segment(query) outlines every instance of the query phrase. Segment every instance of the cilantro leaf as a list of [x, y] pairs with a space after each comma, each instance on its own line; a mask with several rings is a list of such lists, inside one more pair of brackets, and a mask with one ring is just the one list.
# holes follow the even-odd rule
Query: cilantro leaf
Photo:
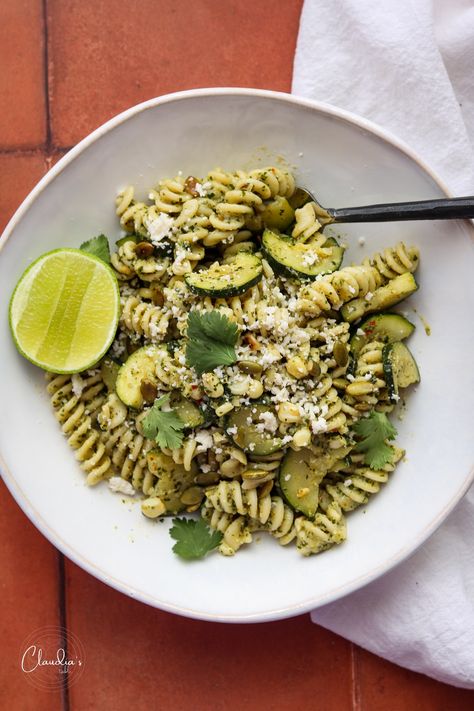
[[205, 312], [191, 311], [188, 316], [187, 329], [187, 335], [188, 341], [186, 351], [186, 357], [188, 365], [193, 366], [199, 375], [211, 370], [220, 365], [232, 365], [237, 359], [234, 347], [238, 338], [238, 327], [225, 316], [217, 311]]
[[108, 241], [105, 235], [102, 234], [86, 241], [80, 245], [79, 249], [83, 251], [91, 254], [99, 258], [108, 264], [110, 263], [110, 250]]
[[188, 365], [194, 366], [199, 376], [203, 373], [211, 371], [218, 366], [223, 365], [232, 365], [236, 360], [236, 356], [234, 348], [220, 343], [214, 343], [210, 344], [206, 341], [198, 341], [192, 340], [187, 343], [186, 356]]
[[203, 558], [206, 554], [216, 548], [220, 543], [223, 537], [222, 533], [218, 531], [212, 531], [202, 519], [194, 520], [196, 519], [175, 518], [172, 520], [173, 525], [169, 532], [171, 537], [177, 541], [172, 550], [180, 557], [187, 560], [195, 560]]
[[392, 447], [386, 443], [386, 440], [393, 440], [398, 432], [384, 413], [372, 411], [368, 418], [363, 418], [356, 423], [353, 427], [354, 433], [362, 438], [355, 445], [355, 450], [361, 452], [365, 452], [364, 462], [369, 465], [371, 469], [379, 469], [393, 460], [394, 451]]
[[155, 440], [161, 449], [167, 448], [176, 449], [180, 447], [183, 439], [182, 429], [186, 426], [173, 409], [165, 411], [161, 408], [169, 403], [169, 394], [155, 400], [141, 424], [145, 437]]

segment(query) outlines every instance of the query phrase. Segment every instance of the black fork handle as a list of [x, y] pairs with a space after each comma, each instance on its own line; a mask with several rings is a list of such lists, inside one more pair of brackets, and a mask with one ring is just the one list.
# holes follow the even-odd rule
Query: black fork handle
[[434, 220], [474, 218], [474, 196], [407, 202], [370, 205], [366, 206], [342, 208], [325, 208], [331, 218], [331, 222], [341, 223], [358, 222], [378, 222], [412, 220]]

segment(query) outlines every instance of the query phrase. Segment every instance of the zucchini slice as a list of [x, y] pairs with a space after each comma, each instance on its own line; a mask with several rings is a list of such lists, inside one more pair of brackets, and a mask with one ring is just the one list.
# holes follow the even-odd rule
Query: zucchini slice
[[356, 321], [366, 314], [383, 310], [391, 307], [414, 293], [419, 288], [412, 273], [407, 272], [389, 281], [386, 285], [382, 286], [375, 290], [370, 299], [364, 298], [353, 299], [342, 306], [341, 310], [341, 314], [344, 320], [350, 322]]
[[260, 257], [249, 252], [240, 252], [220, 263], [216, 263], [205, 269], [185, 275], [186, 284], [192, 292], [201, 295], [220, 298], [240, 295], [259, 282], [262, 277], [262, 263]]
[[204, 424], [205, 420], [203, 413], [199, 407], [190, 400], [184, 397], [178, 390], [171, 392], [170, 399], [170, 405], [184, 424], [186, 429], [193, 429]]
[[194, 459], [191, 463], [191, 467], [190, 471], [186, 471], [183, 465], [175, 463], [172, 458], [159, 451], [154, 449], [149, 452], [147, 456], [147, 463], [149, 471], [156, 476], [157, 480], [151, 491], [146, 492], [148, 496], [156, 496], [160, 498], [166, 507], [166, 513], [176, 514], [186, 509], [186, 505], [182, 503], [181, 497], [185, 490], [194, 485], [194, 479], [198, 472], [198, 468]]
[[330, 273], [338, 269], [342, 261], [344, 249], [338, 245], [335, 239], [329, 237], [323, 245], [331, 248], [331, 255], [313, 262], [314, 254], [311, 242], [304, 243], [296, 241], [286, 235], [282, 235], [267, 229], [263, 232], [262, 247], [265, 256], [274, 270], [281, 275], [302, 280], [314, 280], [318, 275]]
[[390, 399], [396, 402], [399, 398], [398, 392], [400, 388], [405, 388], [413, 384], [420, 382], [420, 373], [416, 362], [413, 356], [404, 343], [400, 342], [385, 344], [382, 353], [384, 376], [389, 392]]
[[283, 232], [295, 221], [295, 211], [286, 198], [281, 196], [277, 196], [265, 205], [264, 209], [260, 215], [266, 228], [273, 228]]
[[130, 355], [126, 361], [120, 368], [118, 372], [115, 385], [116, 392], [121, 401], [128, 406], [139, 410], [144, 405], [144, 401], [141, 391], [141, 384], [143, 380], [147, 380], [157, 385], [158, 381], [155, 370], [157, 361], [164, 347], [150, 345], [140, 348]]
[[410, 336], [415, 329], [415, 325], [399, 314], [393, 313], [381, 313], [369, 317], [360, 324], [357, 331], [362, 330], [364, 334], [355, 332], [350, 341], [351, 353], [356, 357], [363, 346], [370, 341], [380, 341], [384, 343], [391, 343], [404, 340]]
[[225, 428], [232, 438], [235, 444], [249, 454], [260, 456], [268, 455], [282, 448], [282, 443], [280, 438], [273, 435], [267, 431], [260, 431], [263, 422], [259, 417], [264, 413], [272, 413], [276, 417], [274, 409], [269, 405], [262, 403], [255, 403], [250, 406], [241, 408], [230, 413], [226, 419]]
[[313, 444], [312, 449], [304, 448], [298, 451], [289, 450], [282, 461], [279, 474], [279, 486], [283, 496], [292, 508], [310, 518], [314, 517], [318, 508], [319, 490], [319, 485], [328, 472], [336, 473], [347, 466], [347, 456], [352, 448], [350, 444], [332, 449], [325, 440], [323, 445]]
[[138, 235], [134, 234], [127, 234], [115, 242], [117, 248], [124, 245], [127, 242], [132, 242], [136, 244], [144, 239]]
[[282, 461], [279, 474], [279, 487], [285, 499], [291, 508], [309, 518], [313, 518], [317, 512], [319, 497], [319, 486], [325, 474], [325, 470], [317, 468], [317, 459], [310, 449], [305, 448], [298, 451], [289, 450]]

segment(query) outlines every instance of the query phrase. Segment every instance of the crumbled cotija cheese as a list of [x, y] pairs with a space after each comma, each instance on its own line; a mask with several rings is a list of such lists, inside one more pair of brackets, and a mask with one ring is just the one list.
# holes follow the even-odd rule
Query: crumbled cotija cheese
[[131, 496], [135, 496], [135, 490], [131, 483], [120, 477], [111, 477], [108, 481], [108, 486], [113, 492]]
[[316, 252], [309, 252], [304, 255], [302, 262], [303, 261], [304, 266], [311, 266], [315, 263], [319, 261], [319, 258]]
[[[278, 426], [278, 422], [276, 416], [271, 412], [264, 412], [260, 414], [259, 419], [263, 425], [263, 430], [266, 430], [272, 433], [276, 432]], [[257, 424], [257, 429], [259, 426]]]
[[84, 384], [83, 380], [79, 374], [76, 373], [72, 375], [71, 380], [73, 394], [78, 398], [80, 397], [82, 393], [84, 388]]
[[205, 451], [213, 447], [213, 443], [214, 445], [212, 434], [208, 430], [202, 429], [196, 433], [195, 437], [196, 441], [200, 447], [201, 451]]
[[148, 231], [152, 244], [158, 245], [162, 240], [170, 235], [174, 224], [174, 219], [164, 213], [160, 213], [157, 217], [151, 218], [147, 215], [144, 219], [144, 225]]

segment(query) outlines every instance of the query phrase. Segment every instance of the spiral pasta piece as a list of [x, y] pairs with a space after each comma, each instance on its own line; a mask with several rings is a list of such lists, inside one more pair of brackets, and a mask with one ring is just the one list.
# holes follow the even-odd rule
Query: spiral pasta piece
[[100, 428], [105, 431], [114, 429], [126, 421], [128, 413], [128, 408], [118, 397], [115, 392], [109, 394], [102, 406], [97, 418]]
[[[261, 191], [265, 185], [268, 190], [261, 196], [266, 199], [278, 196], [287, 197], [291, 197], [295, 190], [295, 181], [293, 175], [288, 171], [273, 166], [253, 170], [248, 173], [248, 177], [262, 184]], [[255, 183], [253, 189], [255, 190]]]
[[144, 237], [148, 236], [148, 230], [145, 224], [147, 219], [149, 210], [147, 205], [142, 202], [133, 202], [120, 219], [120, 223], [124, 230], [130, 233], [138, 234]]
[[150, 196], [154, 201], [155, 206], [157, 210], [162, 213], [168, 214], [172, 216], [180, 213], [185, 203], [192, 199], [192, 195], [186, 191], [185, 181], [181, 175], [173, 179], [165, 179], [160, 181], [157, 189], [150, 192]]
[[136, 259], [135, 246], [133, 239], [131, 239], [124, 242], [124, 244], [119, 247], [118, 250], [111, 255], [111, 263], [117, 274], [117, 277], [121, 280], [130, 280], [135, 274], [134, 264]]
[[142, 281], [151, 282], [161, 279], [165, 273], [170, 263], [169, 259], [160, 257], [152, 256], [145, 258], [138, 257], [136, 251], [137, 246], [134, 239], [131, 238], [125, 241], [111, 257], [111, 263], [116, 272], [117, 276], [120, 280], [128, 280], [137, 275]]
[[272, 496], [270, 513], [267, 519], [263, 524], [258, 519], [254, 520], [250, 519], [249, 524], [251, 530], [261, 530], [268, 531], [283, 546], [287, 545], [296, 538], [295, 515], [294, 511], [286, 504], [280, 496]]
[[323, 312], [333, 309], [338, 309], [345, 303], [357, 297], [363, 297], [377, 288], [383, 282], [379, 272], [374, 266], [366, 265], [346, 267], [324, 276], [302, 287], [298, 295], [297, 306], [298, 311], [316, 316]]
[[[292, 237], [301, 242], [306, 242], [317, 234], [321, 228], [321, 224], [318, 220], [316, 215], [314, 202], [310, 202], [295, 211], [295, 224], [292, 231]], [[316, 255], [321, 256], [331, 252], [329, 250], [321, 249], [321, 245], [326, 241], [326, 237], [320, 233], [317, 240], [312, 239], [312, 246]]]
[[233, 556], [244, 544], [252, 543], [252, 536], [248, 526], [247, 519], [243, 516], [235, 516], [216, 510], [206, 501], [201, 511], [202, 517], [206, 520], [211, 529], [220, 531], [223, 535], [223, 539], [219, 547], [219, 552], [226, 556]]
[[246, 515], [253, 519], [257, 520], [264, 525], [270, 517], [272, 506], [272, 501], [270, 495], [259, 498], [258, 493], [256, 489], [244, 490], [238, 481], [233, 480], [231, 481], [222, 481], [215, 487], [210, 488], [206, 492], [206, 498], [215, 509], [230, 514], [235, 514]]
[[390, 474], [394, 469], [399, 460], [404, 456], [404, 451], [398, 447], [392, 446], [393, 456], [392, 461], [384, 465], [381, 469], [375, 470], [363, 465], [364, 455], [355, 452], [351, 456], [352, 464], [337, 476], [343, 475], [344, 479], [326, 485], [325, 489], [330, 496], [340, 507], [343, 511], [348, 512], [367, 502], [371, 496], [379, 492], [381, 485], [387, 482]]
[[151, 495], [156, 478], [148, 469], [146, 456], [155, 444], [141, 435], [133, 428], [124, 423], [114, 428], [102, 433], [102, 439], [107, 454], [110, 458], [114, 472], [131, 483], [134, 488], [146, 495]]
[[384, 412], [394, 408], [389, 399], [384, 378], [383, 361], [382, 354], [384, 343], [377, 341], [372, 341], [363, 346], [358, 356], [355, 376], [351, 378], [345, 389], [346, 400], [359, 413], [379, 407], [379, 403], [383, 403]]
[[230, 173], [218, 168], [208, 173], [203, 183], [203, 187], [206, 191], [205, 194], [208, 199], [218, 201], [221, 197], [222, 199], [228, 190], [233, 189], [236, 179], [235, 174]]
[[323, 493], [320, 498], [320, 509], [316, 514], [313, 520], [309, 520], [304, 517], [299, 517], [295, 519], [296, 539], [296, 544], [297, 548], [302, 555], [306, 556], [319, 553], [333, 546], [342, 543], [346, 538], [346, 522], [340, 506], [336, 501], [331, 498], [329, 494]]
[[118, 193], [116, 200], [116, 213], [118, 217], [121, 217], [130, 205], [132, 204], [134, 196], [134, 188], [131, 184], [124, 189]]
[[193, 198], [184, 203], [181, 211], [174, 220], [173, 230], [176, 240], [182, 242], [189, 242], [193, 243], [206, 238], [209, 232], [210, 227], [209, 216], [213, 213], [207, 204], [201, 199], [197, 198]]
[[47, 390], [51, 397], [51, 402], [63, 432], [67, 437], [68, 445], [76, 451], [76, 458], [81, 464], [81, 468], [87, 473], [86, 484], [93, 485], [112, 474], [111, 461], [107, 454], [99, 433], [93, 426], [93, 420], [103, 404], [105, 397], [104, 391], [105, 387], [99, 374], [95, 373], [81, 378], [81, 383], [73, 383], [72, 376], [55, 375], [47, 374], [48, 385]]
[[413, 246], [407, 247], [403, 242], [399, 242], [395, 246], [387, 248], [381, 252], [374, 255], [364, 260], [362, 264], [374, 267], [385, 282], [407, 272], [413, 272], [417, 269], [419, 262], [419, 249]]
[[151, 304], [145, 302], [133, 294], [123, 301], [122, 310], [120, 321], [121, 325], [130, 332], [139, 336], [144, 336], [150, 340], [157, 339], [162, 339], [166, 333], [169, 325], [169, 314], [165, 312], [160, 308]]

